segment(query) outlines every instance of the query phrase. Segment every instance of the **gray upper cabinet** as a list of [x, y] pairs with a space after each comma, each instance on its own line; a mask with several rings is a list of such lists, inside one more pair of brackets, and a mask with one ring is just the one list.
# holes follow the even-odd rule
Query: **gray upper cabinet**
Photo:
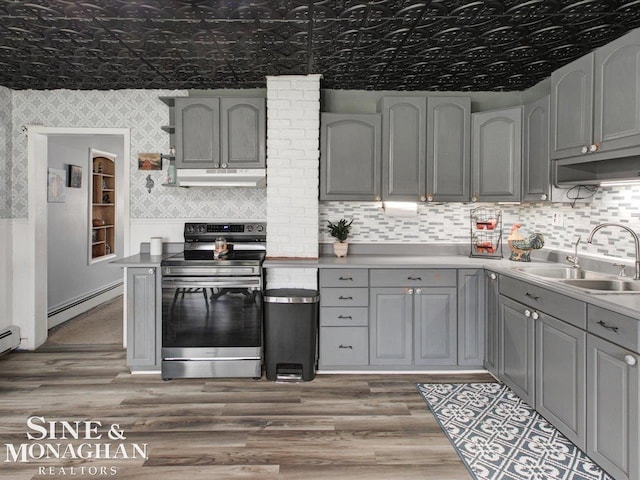
[[637, 480], [640, 476], [639, 450], [640, 424], [639, 396], [640, 380], [640, 372], [637, 355], [625, 349], [588, 333], [587, 338], [587, 455], [618, 480]]
[[381, 127], [381, 116], [376, 114], [341, 114], [323, 113], [321, 117], [320, 200], [371, 200], [375, 201], [381, 199], [381, 147], [380, 137]]
[[212, 97], [208, 98], [178, 97], [175, 101], [175, 116], [176, 168], [217, 168], [220, 164], [220, 141], [219, 128], [220, 106], [219, 98]]
[[266, 164], [266, 107], [264, 98], [220, 98], [220, 105], [221, 120], [220, 122], [221, 168], [264, 168]]
[[455, 202], [469, 201], [470, 195], [470, 171], [471, 167], [470, 150], [471, 126], [471, 102], [469, 97], [429, 97], [427, 104], [427, 159], [426, 200], [440, 202], [450, 201]]
[[484, 338], [485, 332], [485, 275], [483, 270], [471, 269], [460, 269], [458, 273], [458, 331], [457, 335], [458, 343], [458, 365], [483, 366], [485, 342]]
[[554, 71], [551, 77], [551, 115], [550, 119], [551, 137], [551, 159], [557, 159], [587, 154], [582, 150], [589, 147], [592, 143], [593, 107], [593, 75], [594, 57], [592, 53], [574, 61], [569, 64]]
[[412, 201], [424, 201], [426, 174], [426, 140], [427, 132], [426, 117], [427, 101], [426, 97], [384, 97], [380, 102], [380, 108], [382, 115], [382, 200]]
[[585, 369], [586, 360], [586, 332], [538, 311], [539, 318], [536, 322], [536, 382], [535, 386], [536, 402], [536, 409], [583, 451], [586, 447], [586, 375]]
[[472, 114], [472, 193], [471, 200], [480, 202], [509, 201], [521, 201], [522, 132], [522, 107], [511, 108]]
[[160, 302], [157, 298], [157, 294], [160, 290], [159, 279], [155, 268], [127, 268], [127, 365], [133, 370], [160, 370], [161, 331], [160, 320]]
[[176, 168], [190, 168], [209, 169], [218, 168], [264, 168], [266, 163], [266, 107], [264, 98], [189, 97], [176, 97], [174, 110], [175, 126]]
[[637, 29], [554, 72], [551, 78], [551, 159], [579, 157], [586, 161], [638, 154], [638, 149], [625, 153], [615, 151], [640, 146], [640, 62], [640, 30]]
[[546, 201], [550, 199], [550, 187], [551, 189], [550, 174], [549, 139], [549, 119], [550, 97], [547, 96], [524, 106], [523, 125], [523, 149], [522, 172], [522, 201]]
[[640, 29], [636, 29], [624, 36], [600, 48], [595, 51], [594, 108], [594, 143], [599, 145], [599, 151], [603, 152], [636, 146], [640, 146]]

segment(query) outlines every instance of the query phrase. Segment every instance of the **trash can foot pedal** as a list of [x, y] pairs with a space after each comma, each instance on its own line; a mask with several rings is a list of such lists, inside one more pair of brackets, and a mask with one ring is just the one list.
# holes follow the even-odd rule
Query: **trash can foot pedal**
[[276, 377], [275, 381], [279, 383], [297, 383], [303, 381], [303, 373], [301, 365], [291, 364], [283, 364], [277, 366], [276, 371]]

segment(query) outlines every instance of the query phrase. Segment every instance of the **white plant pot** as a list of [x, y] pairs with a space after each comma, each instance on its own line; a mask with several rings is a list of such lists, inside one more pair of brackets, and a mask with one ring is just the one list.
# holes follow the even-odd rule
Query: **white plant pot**
[[346, 242], [334, 242], [333, 244], [334, 252], [337, 257], [345, 257], [347, 254], [348, 247], [348, 243]]

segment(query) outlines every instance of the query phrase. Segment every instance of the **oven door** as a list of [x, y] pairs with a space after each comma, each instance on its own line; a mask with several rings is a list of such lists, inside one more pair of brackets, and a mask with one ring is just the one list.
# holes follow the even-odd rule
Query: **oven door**
[[237, 277], [168, 276], [162, 276], [162, 378], [199, 377], [260, 377], [262, 361], [262, 276]]

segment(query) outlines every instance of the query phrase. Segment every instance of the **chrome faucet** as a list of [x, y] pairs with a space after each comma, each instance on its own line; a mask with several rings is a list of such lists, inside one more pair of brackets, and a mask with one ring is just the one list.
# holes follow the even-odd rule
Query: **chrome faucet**
[[629, 232], [632, 236], [634, 240], [635, 246], [635, 271], [634, 280], [640, 280], [640, 241], [638, 236], [633, 230], [626, 226], [622, 224], [610, 223], [603, 223], [598, 225], [592, 230], [587, 239], [587, 243], [591, 244], [594, 234], [601, 229], [605, 227], [612, 226], [618, 227], [623, 229]]
[[578, 236], [577, 240], [574, 247], [574, 255], [572, 256], [566, 256], [566, 262], [570, 264], [573, 268], [578, 268], [580, 267], [579, 263], [578, 252], [577, 254], [578, 248], [578, 246], [581, 240], [581, 236]]

